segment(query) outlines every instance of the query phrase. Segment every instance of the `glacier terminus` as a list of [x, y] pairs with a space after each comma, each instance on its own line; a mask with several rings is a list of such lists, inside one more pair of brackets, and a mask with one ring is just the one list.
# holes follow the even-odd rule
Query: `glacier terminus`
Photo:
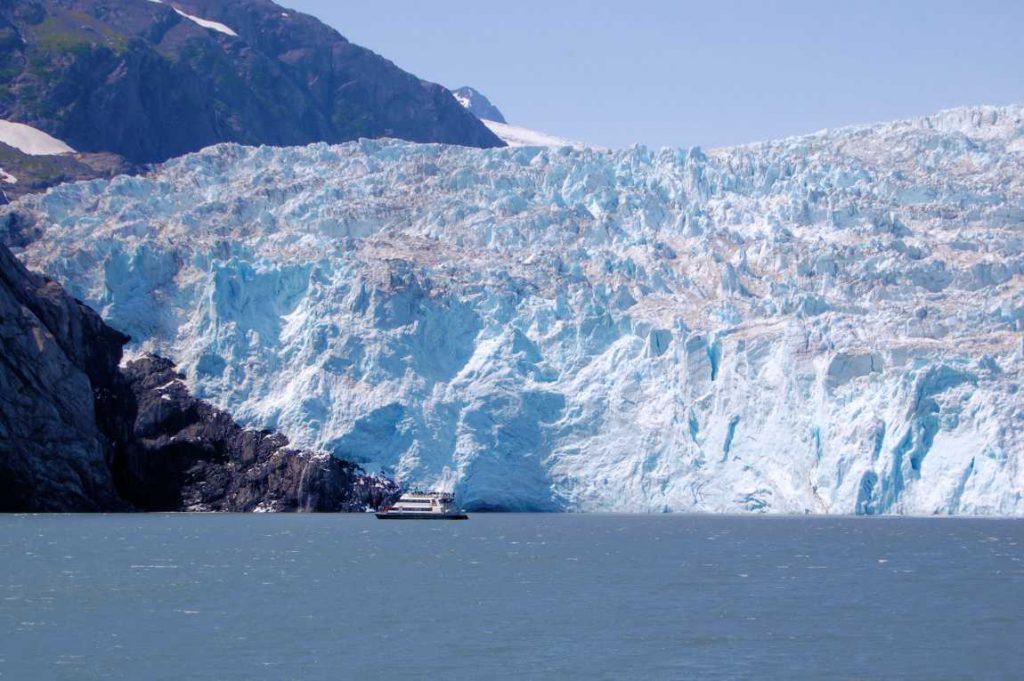
[[470, 148], [380, 140], [286, 148], [217, 145], [164, 163], [145, 175], [62, 185], [2, 208], [0, 235], [30, 267], [50, 274], [132, 339], [133, 352], [154, 351], [177, 361], [195, 395], [230, 411], [246, 426], [280, 429], [299, 447], [321, 449], [412, 486], [453, 491], [466, 509], [1024, 515], [1024, 106], [960, 108], [908, 121], [853, 127], [727, 149]]

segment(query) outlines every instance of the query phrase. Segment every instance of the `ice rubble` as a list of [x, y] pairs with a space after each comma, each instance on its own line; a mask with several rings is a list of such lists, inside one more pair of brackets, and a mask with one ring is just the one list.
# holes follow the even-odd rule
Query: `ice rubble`
[[469, 508], [605, 511], [717, 511], [1024, 514], [1024, 399], [1020, 393], [1024, 347], [1024, 107], [961, 109], [909, 121], [853, 128], [723, 150], [474, 149], [380, 141], [283, 149], [223, 145], [168, 162], [150, 175], [67, 185], [21, 200], [0, 223], [31, 266], [55, 275], [137, 343], [180, 361], [196, 394], [229, 409], [245, 423], [281, 429], [301, 447], [321, 447], [397, 475], [405, 484], [451, 487]]

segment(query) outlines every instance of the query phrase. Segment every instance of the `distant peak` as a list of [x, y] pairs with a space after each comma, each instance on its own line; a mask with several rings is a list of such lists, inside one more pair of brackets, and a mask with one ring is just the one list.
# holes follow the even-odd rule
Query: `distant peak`
[[500, 110], [489, 101], [488, 98], [472, 87], [464, 86], [453, 91], [453, 94], [458, 102], [472, 113], [478, 118], [482, 120], [492, 121], [504, 124], [507, 122]]

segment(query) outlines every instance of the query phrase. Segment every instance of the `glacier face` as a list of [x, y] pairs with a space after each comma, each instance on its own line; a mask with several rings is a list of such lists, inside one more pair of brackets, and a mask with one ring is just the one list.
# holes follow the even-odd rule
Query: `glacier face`
[[55, 276], [145, 349], [180, 361], [196, 394], [229, 410], [245, 424], [283, 430], [298, 446], [323, 449], [393, 475], [406, 484], [454, 489], [469, 508], [604, 511], [744, 511], [838, 513], [1024, 513], [1024, 340], [1024, 107], [962, 109], [893, 124], [857, 127], [723, 150], [473, 149], [383, 141], [287, 148], [219, 146], [167, 162], [147, 176], [64, 185], [7, 207], [0, 229], [30, 266]]

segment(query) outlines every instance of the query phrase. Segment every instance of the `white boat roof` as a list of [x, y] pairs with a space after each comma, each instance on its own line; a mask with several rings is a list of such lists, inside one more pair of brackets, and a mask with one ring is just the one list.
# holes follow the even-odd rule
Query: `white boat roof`
[[401, 499], [426, 499], [449, 498], [454, 496], [452, 493], [431, 491], [432, 492], [425, 492], [417, 491], [415, 492], [406, 492], [402, 494]]

